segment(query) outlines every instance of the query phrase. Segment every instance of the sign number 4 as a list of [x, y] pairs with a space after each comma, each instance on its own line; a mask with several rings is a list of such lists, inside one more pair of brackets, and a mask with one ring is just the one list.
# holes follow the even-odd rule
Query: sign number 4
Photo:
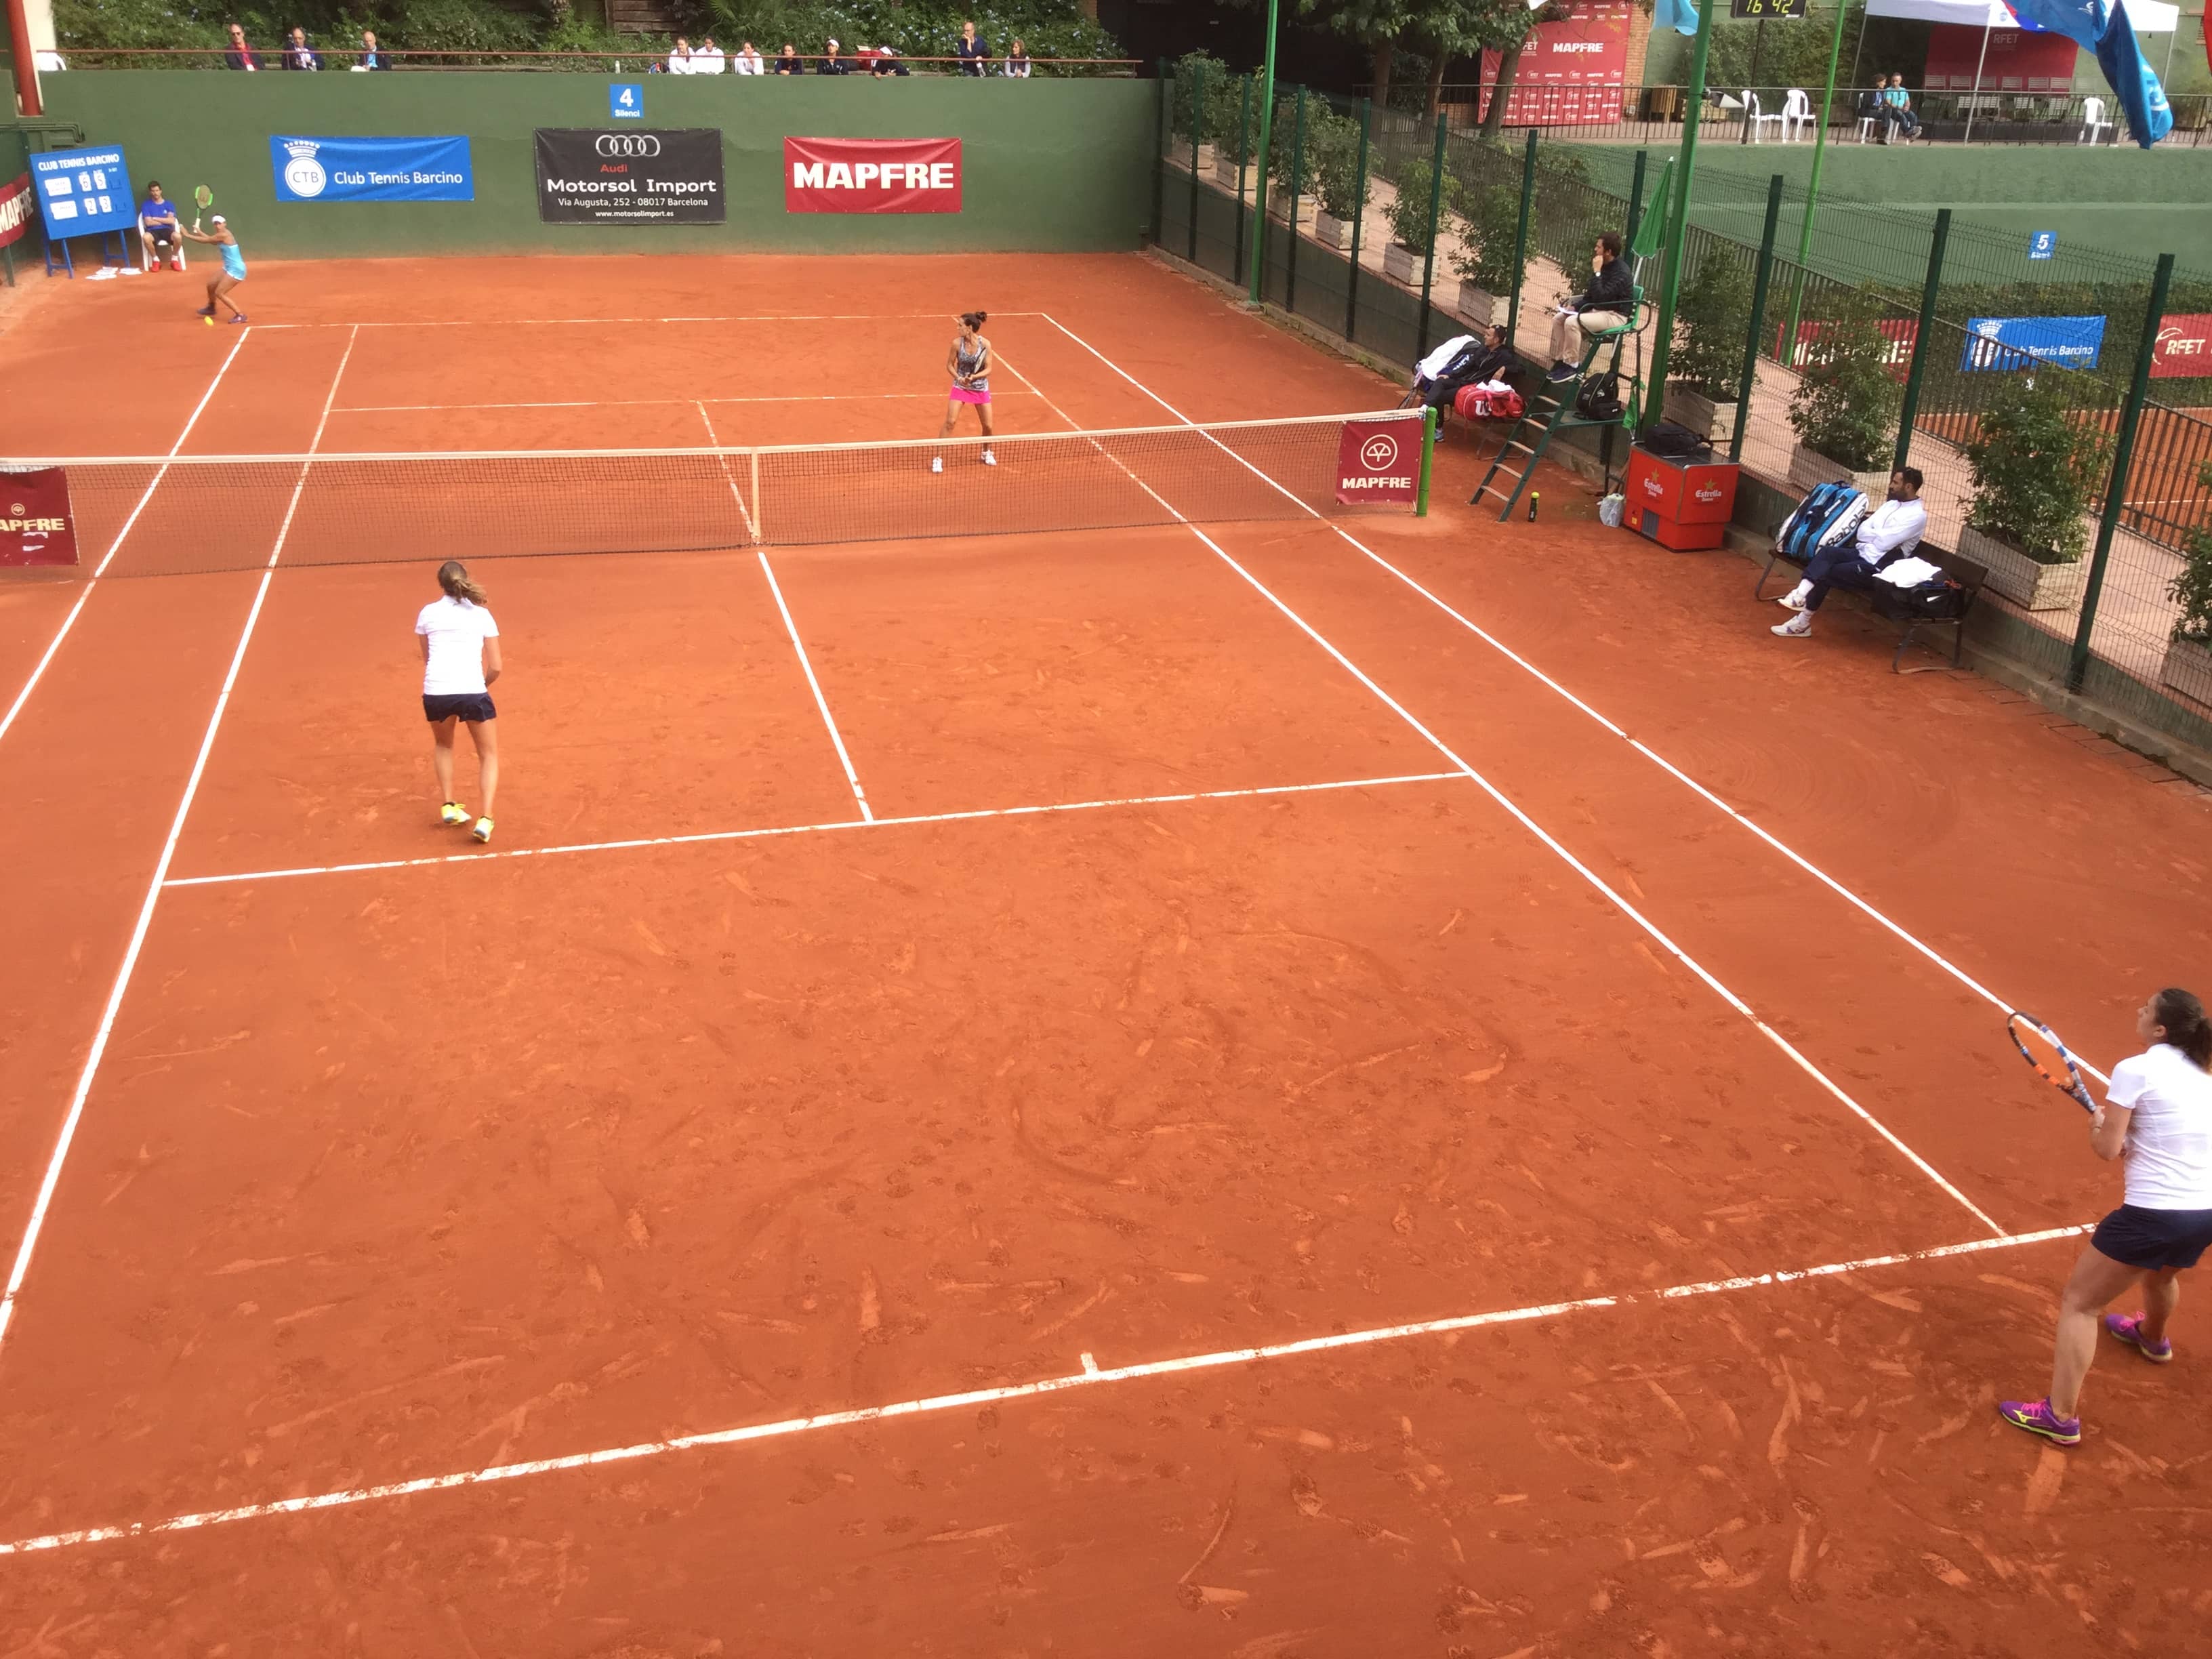
[[611, 118], [642, 118], [642, 87], [635, 83], [610, 83], [610, 111]]

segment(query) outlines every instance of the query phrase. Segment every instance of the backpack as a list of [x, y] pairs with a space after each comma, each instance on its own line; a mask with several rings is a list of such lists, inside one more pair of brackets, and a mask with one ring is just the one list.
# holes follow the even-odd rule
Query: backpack
[[1712, 445], [1688, 428], [1667, 420], [1644, 426], [1637, 434], [1637, 447], [1663, 459], [1711, 459]]
[[1574, 416], [1583, 421], [1602, 423], [1618, 421], [1625, 411], [1619, 393], [1618, 374], [1609, 373], [1586, 380], [1578, 392], [1574, 405]]
[[1808, 562], [1820, 549], [1833, 545], [1852, 533], [1871, 508], [1865, 495], [1847, 481], [1822, 483], [1808, 494], [1783, 525], [1777, 536], [1776, 549], [1782, 556], [1801, 563]]
[[1454, 409], [1461, 417], [1472, 421], [1493, 418], [1499, 419], [1515, 418], [1522, 414], [1525, 405], [1520, 393], [1509, 388], [1502, 392], [1487, 391], [1478, 385], [1461, 387], [1455, 396]]
[[1962, 614], [1967, 596], [1963, 586], [1946, 577], [1939, 575], [1915, 586], [1905, 589], [1886, 582], [1875, 584], [1875, 608], [1881, 615], [1901, 621], [1953, 620]]

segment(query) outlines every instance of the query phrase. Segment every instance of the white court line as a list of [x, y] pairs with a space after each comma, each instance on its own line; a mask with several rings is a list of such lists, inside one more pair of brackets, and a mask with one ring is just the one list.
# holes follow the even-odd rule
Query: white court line
[[[277, 323], [257, 325], [267, 329], [486, 327], [617, 325], [688, 325], [707, 323], [830, 321], [951, 320], [950, 313], [937, 310], [916, 313], [827, 313], [808, 314], [760, 313], [727, 315], [458, 319], [377, 319], [360, 321]], [[997, 316], [1039, 316], [1044, 313], [1031, 312], [998, 312]]]
[[[730, 469], [730, 457], [725, 454], [720, 457], [720, 465], [746, 529], [746, 540], [757, 543], [760, 538], [752, 514], [748, 511], [738, 481]], [[711, 418], [702, 400], [691, 400], [700, 414], [709, 440], [709, 448], [719, 451], [721, 447]]]
[[[1437, 736], [1198, 526], [1193, 524], [1117, 459], [1126, 474], [1289, 620], [1578, 875], [1745, 1019], [1820, 1087], [1868, 1125], [1940, 1188], [2000, 1237], [2007, 1231], [1766, 1022], [1743, 1000]], [[1043, 400], [1065, 422], [1071, 418], [1048, 396]]]
[[835, 721], [764, 549], [757, 555], [840, 763], [864, 820], [872, 823], [876, 818], [862, 788], [845, 744]]
[[[1502, 655], [1641, 754], [1969, 990], [1998, 1009], [2011, 1012], [2014, 1006], [1856, 893], [1765, 829], [1539, 668], [1333, 521], [1301, 501], [1297, 504], [1359, 552], [1442, 611]], [[1194, 427], [1198, 424], [1048, 313], [1039, 313], [1048, 322], [1178, 420]], [[1279, 490], [1283, 487], [1224, 445], [1224, 450]], [[2083, 1069], [2109, 1085], [2107, 1074], [2082, 1060]]]
[[[0, 716], [0, 738], [4, 738], [71, 629], [92, 593], [169, 470], [166, 459], [151, 479], [28, 678], [3, 716]], [[252, 330], [250, 325], [240, 333], [167, 454], [173, 459], [180, 450]]]
[[748, 397], [670, 398], [618, 399], [350, 406], [333, 410], [337, 414], [378, 412], [447, 412], [488, 410], [580, 409], [657, 406], [685, 404], [738, 404], [895, 400], [944, 401], [945, 392], [936, 391], [920, 392], [885, 392], [855, 394], [808, 394]]
[[[173, 857], [264, 601], [307, 476], [305, 464], [242, 629], [81, 1073], [0, 1300], [0, 1344], [4, 1344], [15, 1309], [87, 1100], [147, 935]], [[316, 428], [313, 444], [319, 444], [357, 336], [349, 336]]]
[[1211, 1352], [1102, 1369], [1086, 1351], [1079, 1370], [1039, 1380], [676, 1437], [581, 1453], [172, 1516], [160, 1521], [89, 1528], [0, 1542], [0, 1556], [27, 1555], [101, 1543], [194, 1531], [276, 1516], [311, 1513], [537, 1476], [654, 1460], [686, 1453], [1139, 1381], [1588, 1313], [1786, 1285], [1969, 1255], [2048, 1243], [2090, 1231], [2085, 1224], [1749, 1275], [1344, 1332], [1247, 1348]]
[[832, 832], [1076, 813], [1116, 808], [1361, 789], [1413, 783], [1465, 781], [1463, 773], [1451, 771], [1291, 785], [1258, 787], [885, 817], [827, 821], [817, 823], [501, 850], [169, 878], [168, 888], [201, 887], [452, 864], [765, 839]]

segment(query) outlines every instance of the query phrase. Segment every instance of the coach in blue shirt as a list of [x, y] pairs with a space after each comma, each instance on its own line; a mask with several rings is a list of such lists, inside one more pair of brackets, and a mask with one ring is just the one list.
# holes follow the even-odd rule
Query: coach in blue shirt
[[166, 258], [175, 270], [183, 270], [180, 240], [178, 236], [178, 216], [174, 205], [167, 199], [159, 181], [149, 181], [147, 198], [140, 204], [138, 220], [146, 269], [158, 269]]

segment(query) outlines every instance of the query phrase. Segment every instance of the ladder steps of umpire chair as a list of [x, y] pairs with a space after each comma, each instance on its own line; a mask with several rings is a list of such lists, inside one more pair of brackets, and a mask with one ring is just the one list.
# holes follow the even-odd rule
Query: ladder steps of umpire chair
[[[1609, 425], [1614, 422], [1592, 421], [1573, 415], [1574, 402], [1598, 355], [1610, 346], [1613, 350], [1614, 373], [1618, 372], [1620, 349], [1626, 328], [1587, 338], [1584, 356], [1575, 379], [1563, 382], [1546, 381], [1536, 397], [1528, 402], [1469, 502], [1479, 505], [1486, 494], [1504, 501], [1498, 521], [1507, 522], [1556, 432], [1574, 427]], [[1508, 454], [1517, 450], [1528, 458], [1516, 473], [1507, 467]], [[1510, 494], [1492, 487], [1503, 471], [1513, 478]], [[1522, 441], [1523, 430], [1541, 426], [1534, 446]]]

